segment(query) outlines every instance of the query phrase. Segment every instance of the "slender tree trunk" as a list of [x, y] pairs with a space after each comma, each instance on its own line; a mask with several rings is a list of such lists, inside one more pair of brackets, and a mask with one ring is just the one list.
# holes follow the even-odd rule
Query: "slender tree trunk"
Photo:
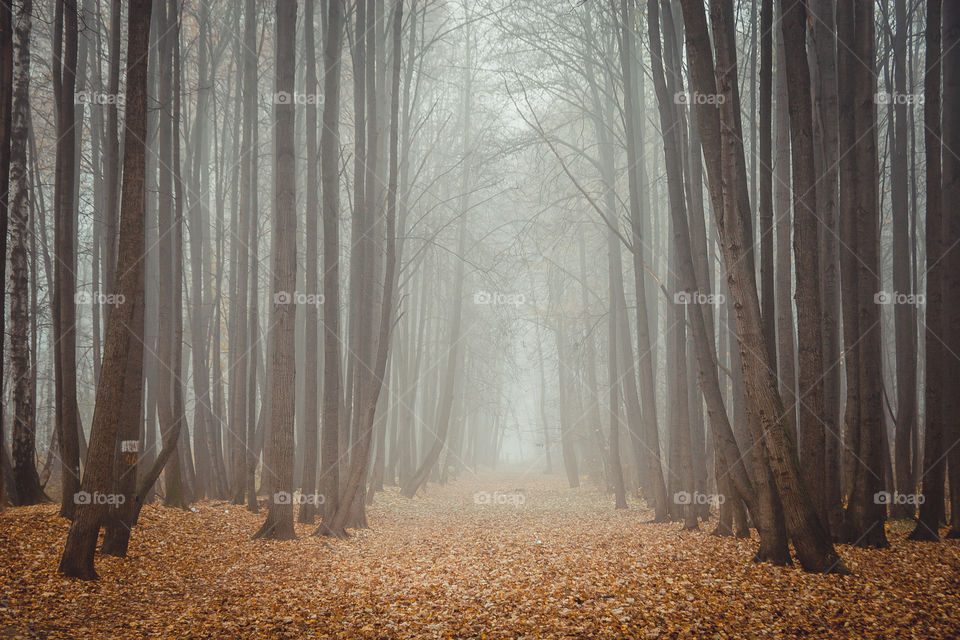
[[[858, 352], [859, 402], [859, 425], [855, 445], [855, 461], [845, 517], [845, 533], [847, 540], [861, 547], [888, 547], [884, 526], [886, 506], [876, 499], [876, 494], [884, 489], [884, 467], [882, 403], [881, 331], [879, 308], [874, 297], [880, 292], [878, 241], [878, 226], [879, 218], [877, 145], [874, 131], [876, 123], [876, 77], [860, 68], [854, 74], [854, 103], [856, 182], [854, 213], [855, 218], [857, 285], [847, 293], [856, 296], [857, 331], [855, 344]], [[871, 71], [875, 66], [874, 5], [872, 1], [856, 0], [854, 4], [854, 40], [843, 43], [852, 49], [854, 56]]]
[[[253, 537], [285, 540], [295, 538], [292, 498], [293, 492], [293, 446], [295, 398], [295, 341], [294, 337], [297, 303], [292, 298], [296, 285], [296, 231], [297, 227], [294, 137], [294, 100], [275, 102], [276, 142], [275, 194], [276, 198], [274, 231], [275, 245], [273, 287], [274, 300], [271, 325], [274, 338], [272, 366], [273, 372], [270, 422], [268, 426], [271, 444], [266, 452], [263, 470], [265, 477], [272, 477], [271, 486], [274, 492], [269, 501], [269, 509], [266, 520]], [[276, 0], [277, 33], [276, 71], [276, 94], [292, 96], [294, 92], [295, 72], [295, 40], [297, 5], [295, 0]]]
[[826, 527], [825, 446], [826, 434], [823, 419], [823, 352], [821, 300], [819, 290], [819, 245], [817, 207], [817, 191], [822, 188], [815, 176], [813, 140], [813, 118], [811, 109], [810, 71], [806, 54], [806, 9], [798, 3], [781, 1], [781, 26], [786, 50], [793, 53], [786, 57], [786, 78], [791, 135], [794, 218], [794, 245], [798, 342], [797, 346], [799, 402], [798, 434], [805, 481], [821, 523]]
[[[80, 485], [80, 425], [77, 405], [75, 303], [76, 276], [74, 271], [75, 259], [75, 210], [74, 193], [76, 140], [75, 119], [75, 94], [78, 51], [78, 17], [76, 0], [62, 0], [56, 9], [61, 18], [55, 21], [54, 72], [57, 89], [57, 123], [55, 205], [55, 285], [54, 336], [59, 363], [56, 367], [57, 385], [57, 428], [60, 433], [60, 457], [63, 468], [62, 485], [61, 515], [72, 519], [76, 508], [74, 496]], [[61, 23], [63, 32], [61, 50]]]
[[342, 396], [340, 311], [339, 292], [339, 151], [340, 67], [343, 33], [344, 0], [329, 0], [324, 43], [324, 97], [323, 124], [320, 143], [323, 210], [323, 281], [324, 303], [323, 332], [324, 342], [323, 408], [320, 487], [325, 500], [323, 521], [317, 531], [337, 536], [343, 535], [344, 531], [335, 531], [329, 526], [339, 506], [340, 408]]
[[[955, 206], [960, 200], [960, 163], [952, 150], [960, 148], [960, 5], [955, 1], [945, 1], [942, 6], [943, 91], [942, 120], [942, 146], [944, 151], [942, 165], [942, 202], [952, 205], [943, 211], [943, 239], [952, 243], [960, 236], [960, 213]], [[944, 449], [948, 454], [950, 501], [950, 528], [947, 538], [960, 538], [960, 429], [955, 418], [960, 407], [960, 360], [955, 357], [946, 357], [943, 366], [943, 396], [945, 400], [942, 416], [946, 421], [943, 428]], [[944, 258], [942, 299], [944, 318], [942, 334], [948, 354], [960, 354], [960, 252], [954, 245]]]
[[[718, 224], [728, 270], [727, 280], [737, 313], [737, 324], [749, 408], [759, 429], [783, 508], [786, 524], [802, 565], [807, 571], [832, 572], [844, 570], [824, 527], [820, 522], [802, 482], [791, 425], [786, 420], [776, 381], [767, 359], [759, 308], [752, 256], [745, 248], [751, 245], [749, 230], [750, 211], [746, 188], [743, 149], [740, 136], [735, 52], [732, 45], [733, 34], [732, 5], [728, 0], [711, 0], [711, 14], [714, 20], [718, 75], [715, 79], [703, 7], [690, 0], [681, 0], [687, 34], [688, 54], [694, 85], [702, 95], [716, 95], [718, 87], [725, 99], [718, 105], [697, 104], [698, 121], [707, 164], [711, 196], [718, 214]], [[737, 186], [724, 189], [723, 183]]]
[[[643, 410], [643, 439], [642, 444], [643, 460], [647, 475], [645, 483], [649, 501], [653, 503], [656, 522], [666, 519], [667, 497], [661, 462], [653, 369], [653, 348], [651, 344], [646, 292], [645, 257], [646, 248], [642, 222], [641, 201], [646, 195], [641, 188], [639, 171], [632, 170], [627, 173], [630, 202], [630, 216], [633, 247], [632, 253], [636, 299], [636, 323], [640, 397]], [[643, 161], [637, 149], [640, 138], [635, 125], [636, 99], [637, 93], [634, 87], [634, 31], [632, 27], [633, 14], [626, 0], [620, 0], [621, 43], [620, 62], [623, 76], [627, 156], [628, 167], [635, 167]]]
[[943, 228], [942, 211], [943, 199], [941, 165], [941, 40], [941, 0], [931, 0], [927, 5], [925, 38], [926, 52], [926, 68], [924, 74], [924, 151], [926, 163], [926, 265], [927, 269], [925, 335], [925, 426], [923, 472], [921, 476], [923, 501], [919, 508], [917, 524], [909, 537], [914, 540], [939, 541], [939, 527], [943, 514], [946, 460], [943, 454], [944, 416], [944, 351], [941, 338], [944, 325], [943, 308]]
[[[0, 8], [0, 256], [7, 256], [7, 242], [10, 200], [9, 195], [11, 173], [12, 137], [12, 115], [14, 84], [13, 19], [13, 3], [8, 3]], [[6, 298], [0, 295], [0, 372], [4, 371], [5, 343]], [[0, 469], [0, 512], [6, 507], [5, 474]], [[6, 443], [3, 412], [0, 411], [0, 443]], [[0, 266], [0, 283], [6, 283], [6, 259], [2, 259]], [[0, 376], [0, 397], [3, 397], [3, 382], [4, 376]], [[26, 165], [24, 152], [24, 182], [26, 182]], [[26, 127], [23, 138], [26, 139]]]
[[[36, 467], [36, 426], [33, 391], [34, 372], [31, 367], [29, 312], [30, 301], [27, 256], [28, 230], [31, 206], [27, 172], [27, 145], [30, 67], [30, 48], [32, 0], [24, 0], [18, 10], [15, 24], [17, 51], [14, 61], [13, 84], [3, 88], [12, 90], [12, 118], [4, 95], [3, 133], [9, 132], [9, 153], [0, 164], [3, 179], [8, 177], [3, 164], [9, 165], [11, 219], [13, 223], [10, 235], [10, 344], [13, 386], [12, 462], [14, 482], [13, 494], [17, 505], [35, 504], [46, 499], [41, 487]], [[1, 212], [6, 219], [7, 195], [5, 186], [0, 183]], [[0, 25], [5, 37], [10, 35], [8, 25]], [[8, 8], [2, 8], [4, 18], [8, 17]], [[2, 143], [6, 149], [8, 140], [5, 134]], [[6, 232], [4, 228], [2, 238], [6, 244]]]
[[[904, 494], [914, 494], [911, 444], [916, 426], [917, 344], [916, 306], [909, 304], [897, 304], [894, 308], [896, 359], [896, 382], [897, 395], [895, 437], [895, 484], [897, 492]], [[912, 251], [909, 230], [911, 213], [908, 206], [908, 130], [907, 105], [902, 99], [893, 102], [894, 128], [894, 141], [891, 159], [891, 187], [893, 230], [893, 287], [896, 294], [912, 294]], [[907, 42], [910, 28], [907, 18], [906, 0], [895, 0], [896, 27], [894, 34], [894, 95], [907, 96], [906, 77]], [[913, 517], [913, 507], [905, 503], [892, 505], [894, 517]]]
[[[316, 347], [318, 339], [318, 305], [305, 305], [305, 343], [310, 351], [305, 359], [304, 384], [305, 402], [304, 413], [305, 423], [304, 452], [302, 492], [310, 497], [316, 490], [317, 464], [319, 429], [318, 400], [318, 378], [319, 358]], [[311, 295], [316, 295], [319, 289], [318, 276], [318, 218], [319, 214], [318, 187], [317, 114], [316, 104], [308, 99], [305, 106], [305, 126], [307, 158], [306, 177], [306, 239], [305, 246], [306, 292]], [[304, 39], [306, 74], [305, 92], [308, 96], [316, 96], [318, 89], [314, 32], [314, 0], [306, 0], [304, 7]], [[301, 506], [298, 516], [298, 522], [313, 524], [316, 511], [316, 500], [307, 499]]]

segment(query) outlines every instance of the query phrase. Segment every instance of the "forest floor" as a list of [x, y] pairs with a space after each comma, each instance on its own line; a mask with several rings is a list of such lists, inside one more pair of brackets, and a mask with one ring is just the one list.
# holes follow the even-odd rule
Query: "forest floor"
[[251, 540], [263, 517], [220, 501], [201, 502], [190, 512], [148, 505], [133, 535], [128, 559], [97, 556], [98, 582], [62, 578], [56, 571], [68, 527], [53, 505], [6, 509], [0, 516], [0, 638], [643, 638], [960, 638], [960, 543], [953, 541], [935, 544], [907, 542], [908, 523], [889, 524], [890, 550], [862, 550], [840, 545], [840, 552], [852, 575], [810, 575], [795, 567], [784, 568], [750, 562], [756, 542], [709, 536], [715, 520], [692, 532], [681, 532], [679, 524], [648, 524], [651, 513], [635, 505], [619, 513], [595, 488], [566, 489], [561, 478], [538, 475], [470, 475], [443, 487], [429, 485], [426, 495], [408, 501], [391, 487], [368, 512], [371, 527], [344, 541], [310, 537], [314, 527], [297, 524], [298, 540], [285, 542]]

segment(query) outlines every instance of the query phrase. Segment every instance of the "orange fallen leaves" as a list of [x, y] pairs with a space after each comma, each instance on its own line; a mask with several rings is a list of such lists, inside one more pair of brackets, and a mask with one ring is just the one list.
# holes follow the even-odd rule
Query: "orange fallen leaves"
[[[297, 524], [298, 540], [286, 542], [250, 540], [263, 518], [222, 502], [204, 501], [189, 512], [148, 505], [133, 536], [128, 559], [97, 556], [98, 583], [64, 579], [55, 572], [68, 526], [52, 505], [9, 509], [0, 516], [0, 637], [49, 638], [562, 638], [639, 638], [647, 640], [682, 638], [960, 638], [960, 546], [955, 540], [937, 544], [907, 542], [903, 525], [891, 526], [891, 550], [839, 549], [853, 576], [822, 576], [749, 562], [756, 542], [712, 537], [706, 532], [681, 532], [678, 524], [647, 524], [650, 513], [637, 507], [615, 513], [611, 501], [589, 488], [567, 490], [554, 478], [480, 476], [441, 487], [411, 501], [388, 489], [369, 513], [371, 528], [343, 541], [309, 537], [313, 527]], [[495, 499], [524, 486], [523, 500]], [[486, 491], [495, 498], [479, 504], [473, 496]]]

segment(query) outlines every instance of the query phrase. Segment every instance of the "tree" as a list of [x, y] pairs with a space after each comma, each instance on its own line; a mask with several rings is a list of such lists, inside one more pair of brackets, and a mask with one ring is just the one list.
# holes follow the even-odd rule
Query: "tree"
[[[297, 227], [294, 138], [294, 101], [277, 99], [275, 103], [276, 145], [275, 193], [276, 199], [274, 232], [275, 244], [273, 287], [273, 319], [272, 392], [269, 431], [271, 441], [263, 472], [272, 476], [274, 493], [271, 497], [266, 520], [253, 537], [285, 540], [295, 538], [292, 498], [293, 490], [293, 429], [295, 398], [295, 348], [294, 333], [297, 305], [292, 298], [296, 285], [296, 231]], [[297, 6], [295, 0], [277, 0], [276, 96], [293, 96], [295, 77], [295, 39]]]
[[813, 143], [813, 117], [811, 111], [810, 71], [806, 54], [806, 23], [803, 5], [781, 1], [781, 25], [785, 49], [793, 53], [786, 57], [786, 74], [791, 137], [794, 205], [794, 248], [796, 279], [798, 390], [799, 416], [797, 427], [805, 481], [821, 523], [826, 526], [825, 464], [825, 430], [823, 420], [823, 349], [821, 300], [819, 290], [819, 221], [817, 217], [817, 196], [818, 182], [815, 175]]
[[[305, 426], [302, 492], [313, 494], [316, 490], [317, 459], [319, 432], [318, 395], [318, 374], [319, 364], [316, 347], [319, 329], [317, 306], [308, 304], [305, 309], [305, 341], [310, 347], [310, 355], [305, 358], [305, 406], [304, 410]], [[318, 219], [319, 215], [318, 190], [317, 111], [315, 103], [308, 100], [306, 105], [305, 124], [307, 158], [306, 199], [306, 234], [305, 251], [306, 287], [308, 294], [318, 293]], [[306, 74], [305, 92], [309, 95], [316, 95], [318, 88], [316, 72], [316, 50], [314, 40], [314, 0], [306, 0], [304, 7], [304, 39]], [[315, 500], [308, 500], [301, 506], [298, 516], [298, 522], [313, 524], [316, 510]]]
[[[46, 499], [42, 489], [36, 467], [36, 425], [33, 392], [33, 371], [31, 366], [30, 345], [28, 270], [27, 260], [29, 224], [31, 206], [27, 170], [27, 152], [30, 64], [30, 42], [33, 5], [31, 0], [25, 0], [18, 9], [16, 24], [17, 53], [14, 64], [14, 85], [6, 85], [13, 89], [12, 118], [6, 118], [10, 135], [9, 174], [11, 185], [10, 210], [13, 223], [10, 236], [10, 279], [11, 359], [13, 379], [14, 421], [12, 431], [12, 458], [16, 504], [35, 504]], [[7, 194], [4, 186], [0, 184], [0, 193]], [[7, 175], [4, 167], [0, 166], [0, 171]], [[1, 230], [5, 241], [6, 230]]]
[[[876, 77], [860, 68], [853, 76], [854, 173], [853, 194], [855, 229], [856, 286], [844, 291], [844, 295], [855, 299], [855, 343], [847, 342], [847, 350], [856, 350], [857, 394], [853, 401], [858, 402], [858, 424], [852, 426], [854, 437], [849, 449], [854, 452], [848, 502], [844, 517], [844, 538], [863, 547], [888, 547], [884, 526], [886, 506], [874, 496], [883, 489], [883, 444], [881, 346], [879, 307], [874, 297], [879, 291], [879, 238], [877, 233], [879, 216], [877, 146], [873, 133], [876, 122]], [[848, 65], [865, 64], [871, 72], [875, 66], [874, 4], [865, 0], [856, 0], [853, 7], [853, 40], [843, 41], [857, 61], [847, 61]]]
[[[945, 1], [942, 6], [942, 40], [943, 60], [942, 147], [944, 151], [942, 163], [942, 204], [960, 202], [960, 162], [951, 150], [960, 149], [960, 30], [960, 3]], [[943, 395], [946, 401], [941, 417], [946, 420], [943, 432], [945, 439], [943, 446], [949, 456], [948, 460], [951, 516], [948, 538], [960, 538], [960, 429], [953, 418], [960, 407], [960, 360], [954, 356], [945, 358]], [[948, 353], [955, 354], [960, 353], [960, 252], [955, 245], [946, 251], [943, 273], [943, 339]], [[944, 238], [951, 242], [960, 237], [960, 213], [952, 206], [943, 211]]]
[[75, 217], [74, 186], [76, 165], [75, 93], [78, 50], [78, 17], [76, 0], [62, 0], [56, 7], [53, 75], [57, 108], [56, 175], [55, 184], [55, 285], [54, 336], [56, 344], [57, 429], [59, 434], [61, 464], [63, 468], [62, 483], [61, 515], [72, 519], [75, 509], [74, 496], [80, 484], [80, 427], [77, 403], [76, 356], [76, 312], [74, 294], [76, 289], [75, 258]]
[[943, 454], [944, 416], [944, 389], [943, 382], [944, 352], [941, 341], [944, 324], [943, 311], [943, 227], [942, 208], [943, 202], [941, 158], [941, 30], [941, 0], [933, 0], [927, 4], [925, 39], [927, 64], [924, 73], [924, 151], [926, 163], [926, 290], [925, 355], [925, 431], [922, 486], [924, 501], [920, 504], [916, 526], [909, 536], [912, 540], [939, 541], [939, 527], [943, 514], [946, 460]]
[[[703, 95], [724, 95], [718, 109], [713, 105], [697, 104], [698, 120], [707, 166], [711, 197], [714, 203], [727, 269], [727, 280], [735, 308], [748, 406], [753, 418], [751, 425], [756, 441], [763, 443], [783, 509], [788, 531], [804, 570], [818, 572], [836, 572], [845, 570], [803, 487], [795, 445], [766, 353], [752, 259], [745, 248], [751, 245], [747, 232], [750, 210], [747, 195], [743, 150], [740, 133], [736, 57], [732, 45], [732, 4], [725, 0], [711, 0], [718, 74], [713, 76], [713, 61], [703, 8], [692, 0], [681, 0], [687, 33], [687, 48], [694, 88]], [[720, 188], [724, 182], [734, 188]]]
[[[9, 190], [11, 165], [12, 129], [13, 65], [13, 6], [12, 2], [0, 7], [0, 256], [7, 256], [7, 241], [9, 214]], [[0, 296], [0, 337], [5, 336], [5, 310], [6, 300], [4, 296]], [[6, 505], [4, 474], [0, 469], [0, 510], [4, 509]], [[5, 352], [4, 338], [0, 338], [0, 371], [3, 371]], [[0, 260], [0, 283], [6, 283], [6, 260]], [[0, 414], [0, 442], [5, 442], [4, 427], [4, 416]], [[3, 393], [3, 383], [0, 379], [0, 397]]]
[[144, 269], [143, 265], [145, 214], [145, 179], [147, 92], [147, 57], [152, 0], [132, 0], [128, 17], [128, 31], [123, 180], [117, 278], [114, 292], [125, 301], [111, 311], [105, 335], [103, 360], [92, 426], [86, 469], [81, 487], [85, 500], [79, 502], [67, 539], [59, 567], [60, 572], [73, 577], [92, 579], [97, 577], [94, 567], [94, 556], [105, 505], [94, 497], [110, 493], [114, 456], [119, 450], [118, 435], [122, 404], [127, 400], [124, 381], [127, 371], [131, 344], [135, 338], [130, 328], [134, 326], [138, 306], [142, 308], [144, 297]]

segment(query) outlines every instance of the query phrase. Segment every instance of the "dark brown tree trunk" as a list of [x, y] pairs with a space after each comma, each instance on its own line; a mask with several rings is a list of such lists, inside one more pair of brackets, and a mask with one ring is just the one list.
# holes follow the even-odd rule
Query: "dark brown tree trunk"
[[944, 414], [944, 351], [941, 338], [944, 325], [943, 310], [943, 225], [942, 216], [943, 194], [941, 180], [941, 79], [941, 0], [931, 0], [927, 5], [925, 39], [927, 64], [924, 74], [924, 151], [926, 163], [926, 265], [927, 269], [925, 335], [925, 427], [922, 487], [923, 502], [920, 507], [916, 526], [909, 536], [912, 540], [939, 541], [939, 528], [943, 513], [946, 460], [943, 454]]
[[[944, 151], [942, 165], [942, 203], [949, 203], [949, 207], [943, 211], [943, 237], [945, 242], [954, 243], [960, 236], [960, 213], [956, 206], [960, 199], [960, 162], [953, 150], [960, 149], [960, 4], [954, 0], [944, 2], [942, 6], [943, 93], [942, 116], [942, 146]], [[960, 426], [955, 418], [960, 408], [960, 359], [954, 356], [944, 358], [943, 379], [943, 396], [945, 400], [942, 417], [945, 421], [943, 429], [944, 449], [948, 454], [950, 501], [950, 528], [947, 538], [960, 538]], [[945, 322], [942, 327], [946, 351], [951, 354], [960, 354], [960, 250], [950, 244], [944, 259], [942, 302]]]
[[839, 257], [840, 251], [837, 209], [838, 185], [838, 124], [837, 49], [834, 0], [818, 0], [811, 9], [817, 16], [813, 19], [811, 57], [814, 99], [814, 152], [817, 180], [817, 199], [819, 226], [821, 319], [823, 346], [823, 417], [825, 436], [825, 463], [824, 496], [827, 519], [831, 532], [839, 532], [842, 524], [842, 512], [840, 478], [842, 442], [841, 427], [841, 362]]
[[[912, 444], [916, 427], [917, 397], [917, 334], [916, 309], [914, 305], [896, 303], [894, 309], [896, 357], [896, 386], [897, 396], [895, 430], [895, 486], [898, 493], [911, 496], [917, 492], [913, 484], [914, 472], [912, 468]], [[893, 226], [893, 287], [896, 295], [913, 294], [912, 273], [913, 266], [911, 240], [909, 230], [911, 213], [908, 204], [908, 127], [907, 106], [904, 100], [893, 100], [894, 129], [891, 162], [891, 198]], [[907, 18], [906, 0], [895, 0], [896, 27], [894, 34], [894, 95], [907, 97], [906, 76], [907, 43], [910, 27]], [[898, 502], [891, 506], [894, 517], [913, 517], [914, 507], [904, 502]]]
[[[844, 295], [856, 295], [857, 332], [855, 345], [858, 352], [859, 402], [859, 425], [855, 443], [849, 448], [856, 454], [845, 518], [845, 536], [848, 541], [862, 547], [888, 547], [884, 526], [886, 507], [875, 495], [884, 489], [884, 467], [882, 403], [881, 329], [879, 309], [875, 296], [880, 292], [878, 223], [879, 217], [877, 144], [875, 135], [876, 115], [875, 95], [876, 77], [854, 66], [854, 105], [856, 178], [854, 199], [857, 284]], [[857, 0], [854, 4], [854, 40], [842, 43], [852, 50], [861, 65], [865, 63], [870, 71], [875, 68], [874, 3], [867, 0]]]
[[105, 336], [103, 364], [92, 425], [90, 447], [81, 495], [90, 499], [79, 505], [68, 535], [59, 571], [69, 576], [90, 579], [96, 578], [94, 567], [94, 554], [105, 505], [99, 503], [95, 496], [109, 494], [113, 469], [112, 460], [118, 449], [118, 437], [123, 403], [127, 400], [124, 379], [127, 373], [130, 345], [138, 337], [128, 328], [135, 326], [138, 306], [142, 309], [144, 297], [144, 270], [142, 256], [144, 251], [146, 126], [147, 100], [146, 84], [151, 0], [131, 0], [128, 22], [128, 47], [122, 209], [116, 293], [123, 296], [123, 303], [116, 306], [110, 314]]
[[797, 3], [781, 1], [781, 26], [786, 50], [792, 53], [786, 57], [786, 74], [791, 135], [794, 221], [794, 245], [798, 342], [797, 348], [799, 408], [797, 427], [805, 483], [822, 524], [826, 527], [825, 470], [825, 430], [823, 420], [823, 349], [819, 267], [819, 221], [817, 215], [817, 191], [820, 187], [815, 175], [810, 82], [810, 71], [806, 54], [806, 7]]
[[[269, 501], [269, 509], [266, 520], [253, 537], [285, 540], [295, 538], [292, 498], [293, 492], [293, 446], [295, 398], [295, 340], [296, 300], [292, 299], [296, 286], [297, 253], [296, 236], [297, 231], [294, 135], [294, 100], [275, 100], [276, 157], [275, 180], [276, 197], [274, 235], [275, 241], [272, 320], [271, 325], [274, 338], [272, 366], [273, 372], [270, 423], [268, 427], [271, 445], [266, 451], [263, 474], [272, 478], [270, 485], [274, 492]], [[277, 0], [276, 96], [293, 96], [295, 80], [295, 41], [297, 5], [295, 0]]]
[[759, 196], [758, 211], [760, 255], [760, 290], [761, 310], [768, 360], [775, 365], [777, 361], [776, 344], [775, 290], [773, 217], [772, 108], [773, 33], [773, 0], [761, 0], [760, 21], [759, 120]]
[[75, 263], [75, 215], [74, 186], [76, 166], [75, 92], [78, 51], [78, 17], [76, 0], [64, 0], [56, 4], [59, 18], [55, 20], [54, 64], [57, 110], [56, 175], [55, 184], [55, 283], [54, 338], [59, 362], [56, 366], [57, 392], [57, 428], [60, 433], [60, 458], [63, 469], [62, 486], [61, 515], [72, 519], [75, 509], [74, 496], [80, 485], [80, 427], [77, 402], [76, 365], [76, 313], [74, 296], [76, 288]]

